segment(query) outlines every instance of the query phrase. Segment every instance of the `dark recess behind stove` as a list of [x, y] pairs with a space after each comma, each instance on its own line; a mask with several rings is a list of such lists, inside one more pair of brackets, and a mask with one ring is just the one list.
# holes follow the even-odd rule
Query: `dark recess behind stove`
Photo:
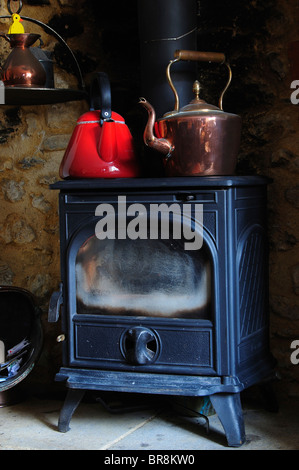
[[[154, 107], [158, 118], [174, 108], [174, 95], [167, 82], [165, 73], [167, 65], [174, 56], [174, 51], [178, 49], [186, 49], [197, 50], [197, 0], [162, 0], [139, 0], [138, 5], [141, 60], [141, 92]], [[181, 62], [173, 66], [172, 77], [180, 97], [180, 105], [183, 106], [193, 99], [192, 85], [196, 77], [196, 64], [192, 62]]]

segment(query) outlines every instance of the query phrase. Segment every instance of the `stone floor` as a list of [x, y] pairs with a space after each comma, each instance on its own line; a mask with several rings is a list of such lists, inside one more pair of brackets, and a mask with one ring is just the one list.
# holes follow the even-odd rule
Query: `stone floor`
[[270, 412], [261, 407], [258, 401], [242, 397], [247, 442], [238, 448], [228, 447], [222, 426], [216, 414], [212, 414], [204, 419], [197, 414], [198, 404], [197, 399], [189, 399], [133, 395], [127, 396], [120, 393], [107, 399], [104, 395], [104, 401], [98, 402], [99, 397], [88, 395], [80, 404], [73, 416], [70, 425], [71, 429], [65, 433], [58, 432], [57, 425], [60, 411], [64, 398], [64, 393], [29, 393], [27, 390], [20, 403], [0, 407], [0, 450], [100, 450], [108, 452], [115, 451], [140, 451], [159, 450], [168, 451], [229, 450], [299, 450], [299, 403], [294, 401], [281, 402], [278, 412]]

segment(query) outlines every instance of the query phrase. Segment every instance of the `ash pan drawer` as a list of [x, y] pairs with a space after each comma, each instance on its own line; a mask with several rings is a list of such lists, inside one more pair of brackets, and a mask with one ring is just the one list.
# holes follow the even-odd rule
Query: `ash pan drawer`
[[138, 366], [189, 366], [213, 368], [212, 327], [192, 327], [176, 328], [172, 325], [152, 326], [147, 323], [143, 325], [139, 323], [125, 324], [102, 324], [98, 322], [93, 323], [74, 323], [75, 334], [74, 355], [74, 361], [100, 361]]

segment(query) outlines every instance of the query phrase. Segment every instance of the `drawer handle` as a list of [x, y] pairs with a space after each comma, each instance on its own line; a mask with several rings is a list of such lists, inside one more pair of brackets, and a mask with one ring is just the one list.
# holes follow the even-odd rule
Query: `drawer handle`
[[157, 359], [159, 347], [157, 335], [152, 330], [142, 327], [135, 327], [133, 328], [129, 328], [124, 334], [122, 343], [123, 349], [124, 354], [127, 361], [134, 364], [139, 365], [151, 364]]
[[180, 194], [178, 194], [174, 197], [176, 197], [176, 200], [183, 202], [187, 202], [192, 201], [196, 199], [196, 196], [194, 194], [182, 193]]

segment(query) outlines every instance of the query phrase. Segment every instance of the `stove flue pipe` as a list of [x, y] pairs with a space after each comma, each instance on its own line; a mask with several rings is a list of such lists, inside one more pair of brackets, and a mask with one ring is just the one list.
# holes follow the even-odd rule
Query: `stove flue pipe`
[[[138, 0], [139, 30], [141, 57], [141, 88], [142, 94], [154, 107], [158, 118], [174, 108], [174, 95], [166, 80], [166, 68], [169, 62], [174, 56], [175, 50], [180, 49], [197, 50], [197, 0]], [[180, 105], [183, 106], [193, 99], [192, 85], [196, 77], [196, 63], [183, 61], [173, 65], [171, 76], [180, 98]]]

